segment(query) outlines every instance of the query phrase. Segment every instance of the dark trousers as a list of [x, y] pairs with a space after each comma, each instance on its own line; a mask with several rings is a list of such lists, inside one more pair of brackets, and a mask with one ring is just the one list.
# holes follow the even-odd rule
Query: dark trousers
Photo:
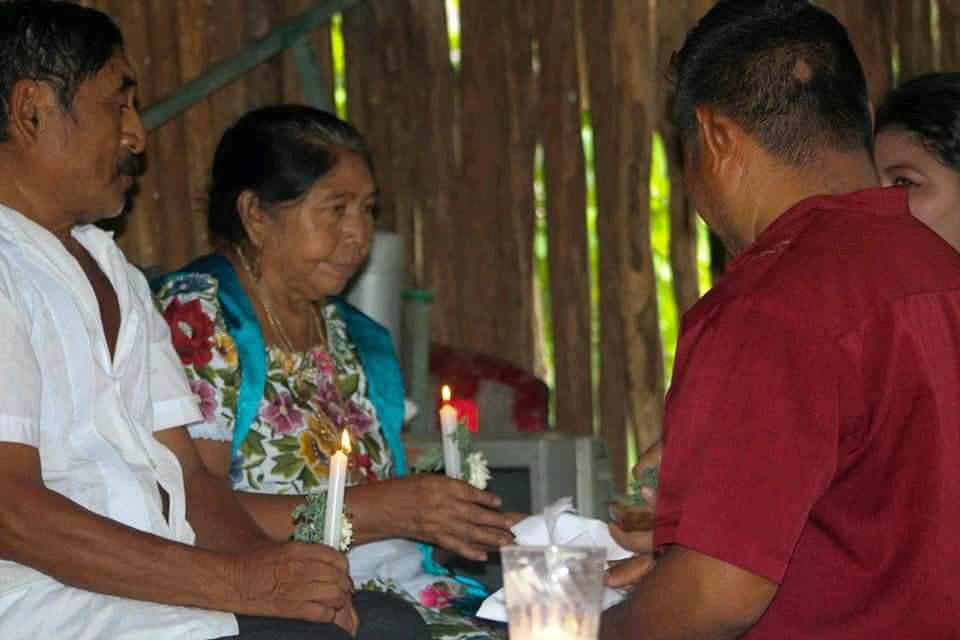
[[[356, 640], [430, 640], [430, 634], [424, 621], [414, 607], [396, 596], [378, 592], [362, 591], [354, 594], [352, 600], [359, 619], [359, 627]], [[221, 640], [350, 640], [351, 636], [343, 629], [333, 624], [319, 624], [306, 621], [238, 615], [239, 635]]]

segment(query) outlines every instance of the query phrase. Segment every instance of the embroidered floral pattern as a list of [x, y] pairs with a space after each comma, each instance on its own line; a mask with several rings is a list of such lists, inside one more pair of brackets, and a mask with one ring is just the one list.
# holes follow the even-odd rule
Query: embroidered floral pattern
[[258, 417], [267, 422], [274, 431], [283, 434], [292, 434], [298, 432], [303, 426], [304, 422], [303, 413], [295, 407], [291, 394], [286, 391], [280, 391], [269, 404], [261, 406]]
[[214, 325], [213, 321], [204, 311], [199, 300], [191, 300], [183, 304], [179, 299], [173, 298], [163, 311], [163, 316], [170, 327], [174, 346], [181, 359], [182, 364], [199, 368], [208, 365], [212, 358]]
[[[393, 465], [377, 422], [375, 409], [366, 395], [366, 378], [343, 321], [332, 303], [323, 307], [330, 351], [318, 348], [306, 353], [289, 353], [274, 347], [267, 347], [268, 366], [266, 388], [255, 419], [232, 467], [235, 488], [245, 491], [296, 495], [327, 484], [329, 457], [338, 449], [342, 430], [348, 428], [355, 446], [349, 460], [348, 484], [358, 484], [390, 477]], [[173, 336], [174, 344], [190, 378], [191, 387], [206, 421], [219, 423], [221, 440], [231, 440], [241, 378], [234, 339], [228, 334], [217, 298], [217, 281], [211, 277], [188, 275], [168, 281], [157, 294]]]
[[210, 383], [202, 379], [192, 379], [190, 382], [190, 387], [196, 402], [203, 416], [204, 420], [209, 422], [216, 419], [216, 411], [217, 405], [214, 388]]
[[455, 595], [451, 590], [451, 588], [447, 583], [437, 582], [426, 587], [417, 594], [421, 605], [428, 607], [442, 609], [449, 606]]

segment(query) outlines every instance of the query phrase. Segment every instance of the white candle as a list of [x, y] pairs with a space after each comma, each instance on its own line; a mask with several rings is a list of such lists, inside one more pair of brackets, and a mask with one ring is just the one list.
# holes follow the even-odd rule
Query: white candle
[[348, 466], [347, 454], [351, 451], [350, 439], [346, 429], [342, 434], [341, 447], [330, 459], [323, 543], [340, 551], [345, 486]]
[[460, 452], [456, 440], [458, 425], [458, 418], [456, 409], [450, 405], [451, 393], [449, 386], [443, 385], [441, 392], [443, 403], [440, 412], [440, 417], [445, 469], [445, 474], [449, 477], [457, 479], [462, 478]]

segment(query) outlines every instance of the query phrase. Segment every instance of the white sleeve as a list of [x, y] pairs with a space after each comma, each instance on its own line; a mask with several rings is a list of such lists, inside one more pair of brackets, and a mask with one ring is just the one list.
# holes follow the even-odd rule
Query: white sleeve
[[0, 441], [24, 444], [37, 447], [39, 443], [39, 430], [41, 411], [41, 388], [42, 376], [40, 366], [29, 335], [28, 323], [20, 310], [15, 307], [4, 293], [0, 292], [0, 377]]

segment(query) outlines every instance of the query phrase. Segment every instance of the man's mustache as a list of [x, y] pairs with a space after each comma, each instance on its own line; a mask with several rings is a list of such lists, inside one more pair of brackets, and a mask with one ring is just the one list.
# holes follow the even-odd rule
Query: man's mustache
[[144, 154], [130, 154], [116, 163], [115, 170], [117, 176], [140, 177], [144, 172], [146, 167], [146, 163]]

